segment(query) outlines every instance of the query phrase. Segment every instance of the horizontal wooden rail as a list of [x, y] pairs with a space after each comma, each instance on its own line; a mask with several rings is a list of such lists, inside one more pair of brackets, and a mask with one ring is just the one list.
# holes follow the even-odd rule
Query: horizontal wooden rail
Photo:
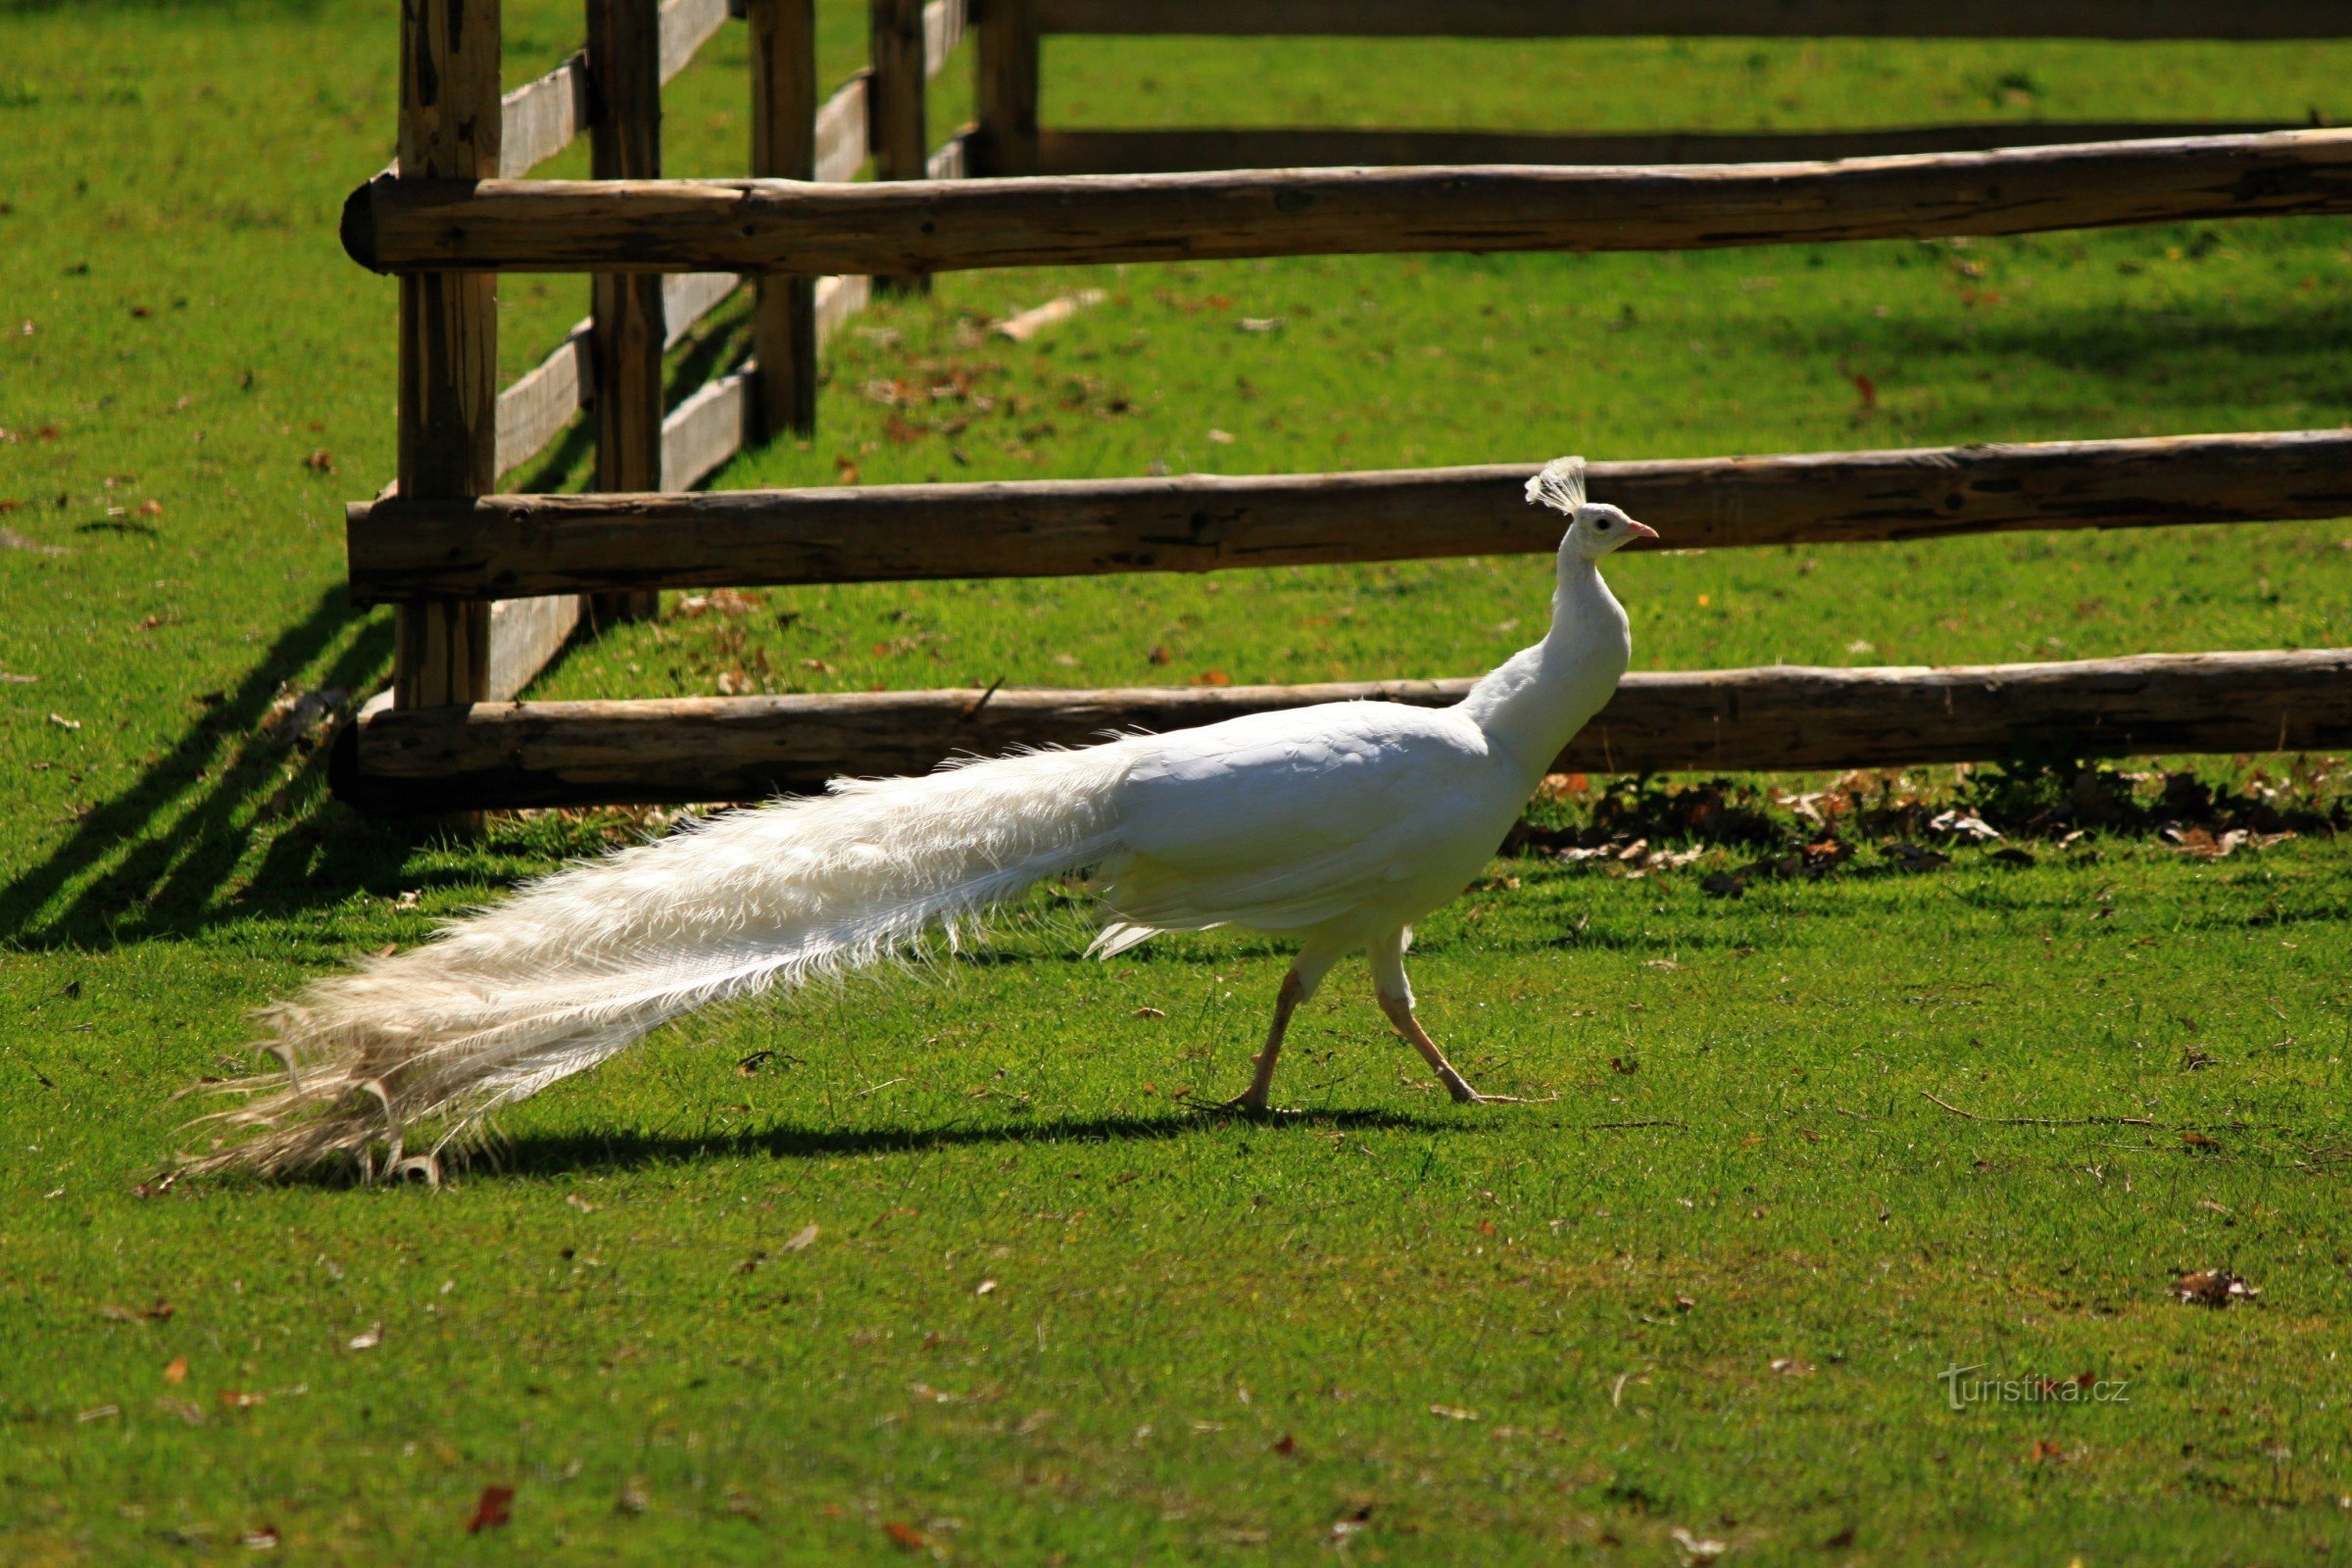
[[1898, 237], [2002, 234], [2173, 220], [2352, 212], [2352, 130], [2315, 129], [2253, 135], [2124, 142], [1796, 164], [1559, 169], [1520, 166], [1032, 177], [837, 185], [781, 180], [569, 182], [376, 179], [353, 193], [341, 231], [350, 256], [375, 270], [773, 270], [873, 273], [1310, 254], [1690, 249]]
[[2251, 40], [2352, 37], [2352, 21], [2336, 0], [1037, 0], [1043, 32], [1117, 34], [1430, 36], [1826, 36]]
[[[1553, 551], [1561, 531], [1557, 514], [1522, 503], [1528, 465], [1315, 474], [727, 491], [708, 494], [491, 496], [469, 501], [386, 500], [348, 508], [351, 589], [357, 602], [599, 590], [1212, 569]], [[1590, 489], [1660, 529], [1666, 549], [1926, 539], [1963, 533], [2352, 516], [2352, 430], [2324, 431], [1594, 464]]]
[[1810, 161], [2111, 141], [2246, 134], [2297, 127], [2272, 122], [1976, 122], [1876, 129], [1769, 132], [1544, 132], [1297, 127], [1107, 129], [1040, 129], [1038, 172], [1045, 174], [1154, 173], [1220, 170], [1376, 166], [1512, 164], [1615, 166]]
[[[517, 178], [562, 151], [588, 128], [592, 113], [591, 64], [583, 52], [574, 54], [551, 72], [506, 94], [502, 100], [499, 171], [503, 177]], [[699, 50], [724, 24], [728, 15], [726, 0], [667, 0], [661, 13], [661, 79], [665, 82], [680, 73]]]
[[[336, 761], [335, 788], [347, 801], [376, 811], [750, 800], [842, 775], [918, 773], [956, 754], [998, 755], [1017, 746], [1086, 744], [1118, 729], [1173, 730], [1265, 710], [1366, 698], [1436, 707], [1459, 700], [1467, 680], [1204, 689], [932, 691], [753, 698], [545, 703], [364, 711]], [[2319, 652], [2156, 655], [2087, 662], [1953, 667], [1767, 668], [1628, 675], [1613, 700], [1556, 760], [1560, 769], [1589, 771], [1788, 771], [2000, 760], [2032, 749], [2078, 757], [2339, 749], [2352, 744], [2352, 650]]]

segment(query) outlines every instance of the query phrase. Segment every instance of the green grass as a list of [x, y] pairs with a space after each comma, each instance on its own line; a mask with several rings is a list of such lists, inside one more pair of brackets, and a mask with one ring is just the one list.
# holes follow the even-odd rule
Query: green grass
[[[391, 290], [339, 258], [335, 206], [389, 148], [390, 10], [329, 4], [0, 8], [0, 1554], [12, 1563], [240, 1560], [266, 1526], [299, 1561], [837, 1561], [932, 1554], [975, 1562], [1298, 1559], [1363, 1515], [1345, 1552], [1382, 1562], [1679, 1560], [1678, 1528], [1756, 1561], [2331, 1560], [2347, 1553], [2347, 891], [2345, 852], [2312, 837], [2209, 864], [2125, 839], [1907, 877], [1867, 852], [1845, 875], [1705, 897], [1698, 866], [1637, 880], [1528, 858], [1428, 923], [1413, 967], [1432, 1029], [1482, 1087], [1560, 1092], [1551, 1105], [1462, 1112], [1441, 1102], [1344, 968], [1301, 1019], [1277, 1096], [1308, 1115], [1240, 1126], [1186, 1108], [1239, 1088], [1284, 956], [1255, 939], [1208, 936], [1092, 965], [1047, 900], [982, 958], [697, 1019], [504, 1119], [498, 1152], [443, 1193], [214, 1184], [133, 1195], [187, 1134], [174, 1089], [241, 1063], [244, 1009], [602, 841], [618, 817], [510, 819], [466, 845], [388, 833], [324, 803], [320, 759], [263, 727], [279, 686], [368, 688], [385, 673], [389, 624], [341, 598], [338, 507], [390, 469]], [[832, 354], [819, 441], [746, 455], [722, 484], [1331, 468], [2332, 425], [2352, 417], [2351, 228], [2302, 222], [1684, 257], [1344, 260], [944, 277], [930, 302], [878, 308]], [[2352, 49], [2028, 45], [1099, 43], [1049, 48], [1048, 123], [1853, 124], [1990, 116], [2341, 116]], [[1536, 632], [1546, 574], [1534, 560], [1162, 578], [769, 591], [757, 613], [666, 619], [575, 650], [539, 687], [563, 696], [978, 683], [1290, 679], [1468, 673]], [[2342, 643], [2352, 601], [2342, 522], [1629, 560], [1613, 568], [1644, 667], [2029, 658]], [[730, 29], [668, 97], [673, 170], [742, 167], [742, 39]], [[1937, 1372], [1976, 1363], [1998, 1376], [2128, 1379], [2129, 1403], [1945, 1407]], [[578, 279], [509, 279], [502, 359], [519, 370], [582, 312]], [[576, 40], [570, 7], [509, 0], [513, 74], [544, 70]], [[1109, 300], [1023, 349], [980, 330], [1007, 309], [1093, 284]], [[2222, 1313], [2173, 1303], [2177, 1271], [2231, 1266], [2263, 1295]], [[859, 13], [827, 6], [828, 80], [859, 54]], [[465, 1532], [487, 1485], [516, 1489], [511, 1527]], [[967, 395], [886, 407], [868, 388], [956, 382]], [[576, 447], [540, 477], [576, 484]]]

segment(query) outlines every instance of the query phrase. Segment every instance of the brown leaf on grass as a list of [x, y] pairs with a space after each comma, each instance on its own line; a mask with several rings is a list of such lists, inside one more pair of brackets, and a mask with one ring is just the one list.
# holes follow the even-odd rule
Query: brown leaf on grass
[[1172, 656], [1168, 649], [1160, 645], [1155, 645], [1147, 652], [1147, 662], [1153, 666], [1165, 665], [1171, 662]]
[[222, 1390], [218, 1396], [219, 1404], [226, 1408], [240, 1409], [255, 1407], [266, 1402], [269, 1395], [260, 1391], [234, 1391]]
[[1164, 1019], [1168, 1015], [1165, 1010], [1153, 1006], [1144, 1005], [1136, 1008], [1133, 1015], [1138, 1018], [1151, 1019]]
[[162, 1372], [163, 1381], [168, 1385], [175, 1386], [184, 1383], [188, 1370], [188, 1362], [186, 1356], [176, 1356], [167, 1363]]
[[2064, 1460], [2065, 1456], [2062, 1446], [2050, 1440], [2037, 1440], [2034, 1445], [2031, 1455], [2031, 1462], [2038, 1464]]
[[2222, 1147], [2218, 1141], [2203, 1133], [2191, 1130], [2182, 1133], [2181, 1140], [2183, 1147], [2191, 1150], [2208, 1151], [2219, 1151]]
[[162, 503], [155, 498], [148, 498], [140, 503], [134, 510], [138, 515], [150, 517], [162, 516], [164, 510]]
[[1232, 677], [1225, 671], [1213, 668], [1201, 672], [1191, 678], [1189, 684], [1199, 687], [1224, 687], [1232, 684]]
[[512, 1487], [492, 1485], [484, 1487], [479, 1495], [473, 1512], [466, 1524], [468, 1534], [477, 1534], [487, 1528], [502, 1528], [510, 1523], [512, 1504], [515, 1494]]
[[1298, 1446], [1295, 1436], [1286, 1433], [1271, 1446], [1272, 1451], [1280, 1455], [1289, 1456], [1296, 1454]]
[[2176, 1280], [2171, 1288], [2174, 1298], [2183, 1304], [2200, 1305], [2216, 1309], [2227, 1307], [2234, 1301], [2252, 1298], [2260, 1294], [2259, 1290], [2227, 1268], [2188, 1272]]
[[910, 1552], [921, 1551], [930, 1547], [930, 1539], [924, 1532], [908, 1522], [898, 1520], [884, 1521], [883, 1529], [893, 1543], [902, 1549]]
[[808, 1249], [819, 1238], [820, 1226], [812, 1221], [782, 1243], [783, 1251], [796, 1253]]
[[858, 464], [847, 455], [838, 455], [835, 461], [837, 483], [846, 486], [855, 486], [860, 483], [861, 475]]

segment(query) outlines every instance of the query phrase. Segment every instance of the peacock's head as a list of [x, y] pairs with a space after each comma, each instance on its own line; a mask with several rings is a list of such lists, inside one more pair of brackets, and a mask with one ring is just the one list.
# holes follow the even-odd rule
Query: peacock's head
[[1657, 539], [1657, 531], [1635, 519], [1614, 505], [1589, 502], [1585, 497], [1585, 460], [1572, 456], [1553, 460], [1527, 482], [1526, 501], [1546, 506], [1570, 517], [1570, 524], [1561, 546], [1561, 557], [1595, 561], [1635, 539]]

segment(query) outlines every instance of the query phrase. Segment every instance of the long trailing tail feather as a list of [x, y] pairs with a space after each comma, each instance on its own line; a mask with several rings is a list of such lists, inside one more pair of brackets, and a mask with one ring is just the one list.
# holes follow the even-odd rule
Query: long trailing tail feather
[[[732, 814], [544, 878], [494, 908], [449, 927], [431, 943], [316, 984], [259, 1015], [285, 1075], [232, 1085], [257, 1097], [211, 1119], [246, 1136], [190, 1163], [194, 1171], [241, 1168], [275, 1174], [349, 1155], [365, 1175], [423, 1167], [493, 1109], [596, 1066], [672, 1017], [724, 999], [850, 971], [903, 952], [933, 928], [955, 938], [989, 909], [1045, 878], [1116, 863], [1121, 852], [1110, 804], [1131, 756], [1115, 743], [1077, 752], [1044, 752], [964, 765], [915, 778], [838, 782], [830, 794]], [[420, 1153], [406, 1147], [409, 1130], [430, 1128], [433, 1142]]]

